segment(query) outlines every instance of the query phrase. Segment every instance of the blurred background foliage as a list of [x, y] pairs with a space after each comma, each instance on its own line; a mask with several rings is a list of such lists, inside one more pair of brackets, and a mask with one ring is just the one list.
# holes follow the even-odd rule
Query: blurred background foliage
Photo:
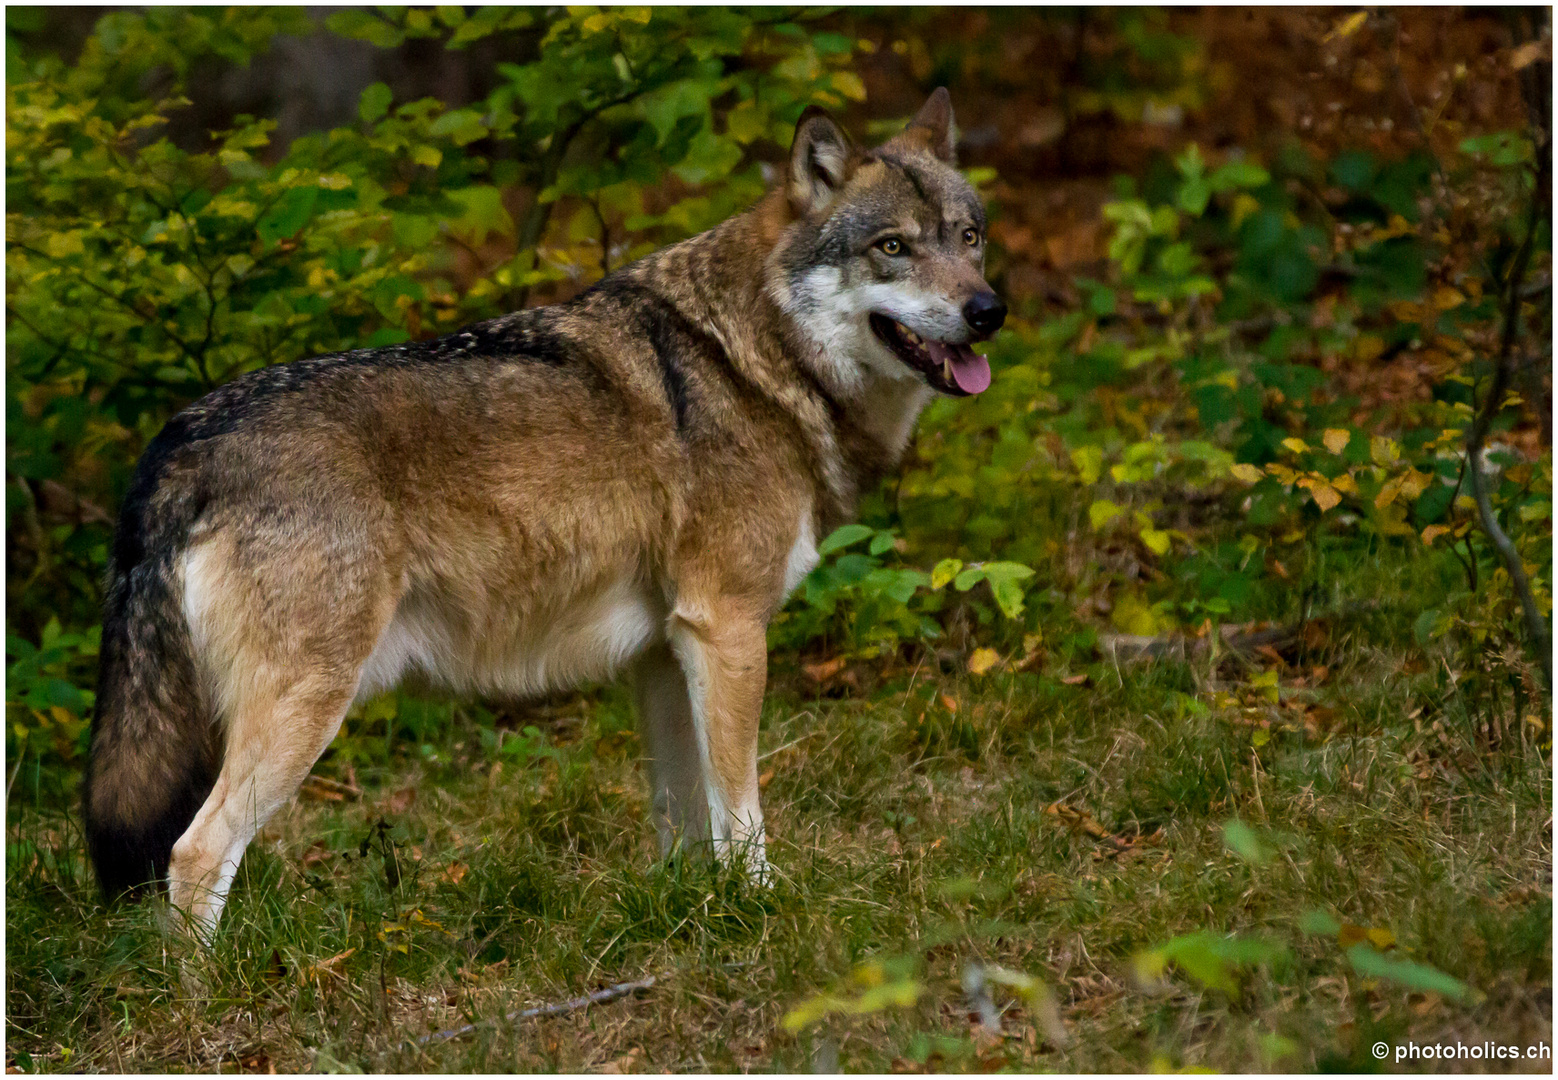
[[[1316, 659], [1342, 619], [1444, 671], [1444, 694], [1495, 739], [1546, 698], [1520, 617], [1521, 599], [1471, 500], [1464, 445], [1503, 358], [1512, 377], [1488, 411], [1490, 508], [1519, 556], [1543, 620], [1551, 610], [1550, 31], [1530, 12], [1085, 9], [852, 11], [617, 8], [134, 9], [7, 9], [7, 796], [47, 804], [70, 798], [86, 744], [105, 557], [116, 510], [139, 452], [172, 413], [239, 373], [317, 353], [424, 338], [518, 307], [563, 299], [652, 248], [699, 231], [752, 202], [776, 178], [796, 117], [815, 102], [872, 139], [893, 132], [937, 84], [953, 91], [965, 168], [992, 206], [990, 277], [1013, 306], [1008, 329], [989, 346], [995, 385], [977, 399], [932, 405], [901, 474], [867, 499], [861, 523], [829, 537], [823, 562], [772, 627], [775, 674], [835, 694], [905, 664], [1057, 673], [1133, 643], [1143, 648], [1264, 621], [1322, 628], [1300, 639]], [[547, 752], [523, 705], [432, 702], [392, 695], [355, 712], [335, 749], [353, 767], [441, 753], [436, 736], [454, 720], [477, 723], [493, 756]], [[1411, 564], [1412, 592], [1382, 596], [1371, 583], [1381, 558]]]

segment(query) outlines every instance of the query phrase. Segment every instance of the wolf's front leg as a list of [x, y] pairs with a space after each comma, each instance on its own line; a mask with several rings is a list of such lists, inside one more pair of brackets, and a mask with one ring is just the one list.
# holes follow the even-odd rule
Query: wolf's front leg
[[709, 839], [709, 816], [705, 798], [702, 759], [686, 682], [681, 667], [668, 645], [655, 645], [635, 662], [633, 676], [640, 725], [647, 747], [651, 779], [653, 813], [663, 857], [669, 855], [679, 840], [687, 849]]
[[690, 597], [679, 600], [669, 620], [669, 640], [686, 680], [715, 854], [723, 861], [744, 865], [756, 881], [767, 882], [769, 874], [757, 776], [758, 729], [766, 678], [766, 636], [764, 622], [739, 601], [723, 599], [702, 602]]

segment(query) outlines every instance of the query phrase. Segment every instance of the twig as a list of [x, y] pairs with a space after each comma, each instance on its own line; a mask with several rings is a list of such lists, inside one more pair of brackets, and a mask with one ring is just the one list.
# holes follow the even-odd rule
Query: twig
[[1551, 162], [1550, 133], [1537, 122], [1532, 141], [1538, 165], [1531, 192], [1526, 233], [1510, 267], [1505, 288], [1502, 334], [1491, 385], [1467, 437], [1468, 472], [1480, 522], [1509, 574], [1513, 588], [1520, 601], [1529, 638], [1536, 651], [1548, 685], [1552, 687], [1552, 661], [1549, 629], [1535, 601], [1525, 567], [1516, 547], [1500, 525], [1492, 507], [1482, 466], [1482, 453], [1490, 425], [1502, 408], [1513, 370], [1514, 343], [1518, 335], [1523, 284], [1544, 207], [1543, 192], [1549, 189]]
[[484, 1025], [503, 1022], [513, 1022], [533, 1018], [566, 1014], [592, 1005], [613, 1001], [639, 990], [648, 989], [656, 983], [658, 977], [652, 975], [643, 979], [618, 984], [563, 1002], [508, 1012], [501, 1017], [465, 1025], [461, 1027], [428, 1034], [417, 1039], [416, 1044], [420, 1046], [444, 1041], [472, 1033]]

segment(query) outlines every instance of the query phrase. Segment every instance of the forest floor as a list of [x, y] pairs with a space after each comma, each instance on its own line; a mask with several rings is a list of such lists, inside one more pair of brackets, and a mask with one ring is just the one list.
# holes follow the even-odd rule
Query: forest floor
[[[702, 860], [658, 863], [627, 696], [617, 690], [566, 699], [529, 716], [539, 732], [515, 755], [481, 750], [478, 730], [348, 768], [334, 757], [249, 850], [213, 950], [187, 954], [157, 929], [156, 904], [107, 912], [99, 902], [70, 819], [13, 808], [8, 830], [8, 1065], [33, 1070], [705, 1071], [946, 1070], [1134, 1071], [1189, 1066], [1224, 1070], [1551, 1069], [1551, 1059], [1395, 1063], [1397, 1045], [1551, 1046], [1551, 816], [1549, 760], [1527, 730], [1479, 721], [1436, 687], [1429, 654], [1377, 645], [1401, 635], [1388, 612], [1409, 610], [1413, 566], [1360, 566], [1382, 604], [1285, 651], [1145, 663], [1098, 662], [1043, 674], [847, 669], [824, 685], [777, 664], [762, 734], [762, 776], [775, 884], [765, 890], [710, 871]], [[1059, 1013], [1023, 1004], [997, 988], [998, 1031], [976, 1024], [960, 982], [970, 961], [1042, 978]], [[1194, 956], [1152, 978], [1141, 953], [1198, 929], [1249, 944], [1244, 963], [1230, 953], [1224, 990], [1191, 976]], [[829, 1016], [792, 1035], [781, 1024], [788, 1011], [821, 991], [853, 1001], [872, 981], [897, 979], [908, 995], [874, 1013]], [[1439, 992], [1356, 970], [1344, 949], [1366, 937], [1383, 958], [1420, 963], [1459, 979]], [[507, 1021], [503, 1015], [652, 975], [656, 983], [623, 999], [548, 1018]]]

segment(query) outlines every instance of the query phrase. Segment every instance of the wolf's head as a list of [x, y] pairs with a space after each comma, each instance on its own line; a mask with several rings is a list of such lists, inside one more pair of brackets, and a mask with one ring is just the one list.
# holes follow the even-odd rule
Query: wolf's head
[[800, 118], [793, 145], [785, 194], [795, 217], [768, 261], [769, 289], [813, 349], [807, 359], [835, 384], [850, 389], [873, 377], [895, 382], [920, 380], [941, 393], [959, 396], [981, 392], [991, 383], [988, 362], [969, 347], [999, 330], [1007, 309], [983, 278], [987, 220], [976, 192], [955, 168], [952, 111], [947, 90], [938, 88], [904, 131], [873, 151], [857, 151], [830, 117], [813, 106]]

